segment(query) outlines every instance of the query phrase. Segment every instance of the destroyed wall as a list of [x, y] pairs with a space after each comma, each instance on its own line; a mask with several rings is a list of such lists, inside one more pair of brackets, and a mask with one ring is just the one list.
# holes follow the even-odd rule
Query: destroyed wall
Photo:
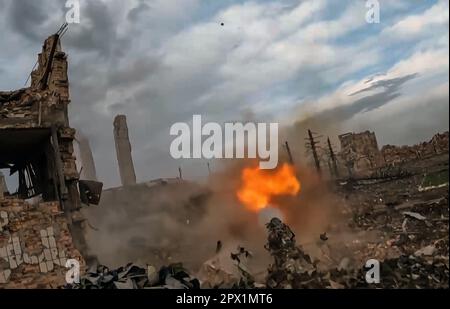
[[341, 148], [339, 156], [343, 163], [348, 169], [350, 174], [354, 173], [357, 174], [364, 174], [366, 171], [380, 167], [384, 165], [384, 161], [379, 149], [375, 133], [368, 131], [358, 133], [348, 133], [339, 135], [339, 137]]
[[387, 164], [393, 165], [409, 161], [426, 158], [436, 155], [444, 153], [448, 153], [449, 131], [443, 133], [439, 133], [433, 136], [431, 140], [427, 142], [423, 142], [412, 146], [402, 146], [386, 145], [382, 147], [381, 152], [384, 159]]
[[[42, 51], [38, 56], [38, 68], [31, 73], [31, 87], [7, 92], [0, 92], [0, 128], [26, 128], [49, 127], [53, 125], [60, 125], [64, 126], [68, 125], [67, 110], [67, 105], [70, 101], [69, 96], [67, 70], [67, 58], [65, 53], [61, 50], [61, 46], [58, 38], [51, 36], [45, 41]], [[53, 54], [50, 64], [49, 62], [50, 54]]]
[[58, 202], [41, 203], [32, 205], [20, 199], [6, 198], [0, 201], [0, 288], [56, 288], [65, 284], [65, 277], [67, 270], [65, 266], [67, 259], [75, 259], [79, 261], [82, 270], [84, 264], [82, 256], [74, 246], [67, 222]]
[[[51, 134], [56, 136], [51, 142], [60, 156], [56, 157], [54, 161], [61, 161], [64, 180], [68, 183], [78, 180], [78, 174], [73, 153], [73, 142], [75, 134], [75, 130], [69, 127], [67, 111], [67, 106], [70, 102], [69, 97], [67, 69], [67, 58], [65, 53], [61, 51], [58, 37], [52, 36], [45, 41], [42, 51], [39, 55], [38, 66], [31, 74], [31, 87], [9, 92], [0, 92], [0, 134], [19, 134], [23, 136], [36, 134], [41, 131], [39, 138], [50, 140]], [[8, 144], [9, 140], [1, 139], [0, 144], [1, 153], [12, 153], [14, 147], [20, 150], [37, 150], [20, 144], [20, 147], [13, 143]], [[47, 64], [49, 55], [52, 51], [54, 47], [52, 62]], [[4, 161], [14, 161], [14, 158], [2, 158], [3, 164], [10, 163]], [[56, 175], [51, 175], [50, 181], [57, 182]], [[62, 196], [68, 192], [60, 187]], [[14, 155], [19, 156], [19, 150]]]
[[[66, 249], [65, 255], [77, 257], [83, 265], [83, 260], [77, 250], [83, 253], [87, 251], [84, 235], [85, 222], [80, 212], [81, 204], [77, 185], [79, 177], [73, 153], [74, 129], [70, 128], [68, 118], [69, 91], [67, 55], [62, 51], [58, 33], [47, 38], [38, 57], [37, 67], [31, 74], [31, 87], [0, 93], [0, 169], [9, 169], [10, 174], [18, 174], [19, 183], [17, 192], [4, 192], [0, 197], [0, 211], [2, 215], [2, 227], [0, 231], [1, 265], [0, 287], [54, 287], [64, 281], [65, 276], [58, 267], [65, 266], [55, 257], [62, 257], [62, 248]], [[24, 201], [33, 197], [42, 202], [37, 206], [31, 206]], [[55, 238], [48, 244], [42, 237], [50, 235], [53, 228]]]

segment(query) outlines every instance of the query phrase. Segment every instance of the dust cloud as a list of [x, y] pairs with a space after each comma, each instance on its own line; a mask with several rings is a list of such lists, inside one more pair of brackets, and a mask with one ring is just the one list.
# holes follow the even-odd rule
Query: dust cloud
[[156, 181], [135, 186], [106, 190], [103, 194], [101, 204], [84, 210], [89, 225], [87, 239], [92, 254], [97, 256], [100, 262], [111, 267], [116, 267], [131, 262], [143, 265], [148, 264], [158, 266], [181, 261], [187, 268], [195, 271], [201, 268], [202, 264], [216, 255], [217, 244], [220, 240], [222, 261], [229, 259], [231, 252], [236, 252], [239, 245], [252, 252], [252, 269], [256, 272], [263, 272], [272, 261], [264, 246], [268, 237], [265, 226], [272, 216], [279, 216], [289, 225], [296, 235], [297, 241], [300, 245], [305, 244], [312, 252], [317, 251], [316, 257], [321, 258], [320, 249], [320, 234], [325, 232], [340, 219], [340, 201], [328, 188], [327, 181], [306, 165], [296, 165], [297, 176], [302, 186], [301, 192], [296, 196], [274, 198], [272, 207], [260, 213], [249, 211], [239, 203], [236, 193], [241, 183], [241, 170], [254, 162], [243, 160], [228, 161], [220, 171], [211, 174], [205, 185], [176, 179]]
[[[325, 121], [316, 115], [311, 117], [301, 118], [292, 125], [286, 125], [280, 128], [279, 167], [284, 162], [290, 162], [283, 142], [288, 141], [292, 154], [297, 177], [301, 184], [301, 191], [295, 196], [280, 196], [271, 201], [271, 206], [260, 213], [250, 211], [240, 204], [236, 194], [241, 184], [241, 171], [246, 167], [257, 164], [256, 160], [219, 160], [218, 167], [203, 183], [184, 181], [177, 179], [161, 180], [130, 187], [111, 189], [104, 191], [100, 205], [83, 210], [89, 224], [87, 239], [92, 255], [96, 255], [101, 263], [113, 267], [117, 267], [130, 262], [160, 266], [175, 262], [182, 262], [188, 269], [199, 270], [204, 262], [216, 256], [222, 256], [222, 261], [230, 259], [230, 253], [237, 250], [238, 245], [244, 247], [252, 253], [252, 265], [256, 272], [266, 270], [272, 259], [264, 247], [267, 239], [266, 223], [274, 216], [281, 217], [291, 228], [296, 235], [297, 243], [302, 246], [315, 258], [323, 260], [329, 250], [319, 236], [332, 229], [343, 233], [333, 236], [332, 242], [351, 234], [345, 226], [346, 219], [343, 210], [345, 203], [340, 197], [332, 192], [328, 171], [319, 176], [310, 163], [312, 159], [305, 155], [304, 139], [308, 129], [335, 137], [332, 133], [341, 131], [337, 121]], [[220, 253], [216, 252], [218, 241], [222, 247]]]

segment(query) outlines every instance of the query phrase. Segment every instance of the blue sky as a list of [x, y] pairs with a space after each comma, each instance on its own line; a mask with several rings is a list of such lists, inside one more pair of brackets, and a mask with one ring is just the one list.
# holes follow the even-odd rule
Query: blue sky
[[[278, 121], [285, 126], [288, 138], [293, 135], [291, 125], [306, 123], [334, 138], [345, 131], [375, 130], [380, 144], [411, 144], [429, 138], [437, 131], [448, 130], [448, 1], [411, 0], [380, 1], [380, 24], [369, 24], [364, 20], [367, 9], [364, 0], [244, 1], [176, 0], [81, 0], [81, 23], [72, 25], [63, 40], [63, 47], [69, 54], [72, 103], [70, 107], [71, 124], [90, 139], [99, 177], [108, 186], [119, 185], [112, 133], [112, 121], [115, 114], [127, 114], [133, 148], [133, 155], [139, 180], [175, 176], [179, 165], [183, 166], [185, 176], [194, 178], [203, 175], [205, 162], [179, 162], [171, 159], [168, 152], [171, 139], [168, 133], [170, 125], [179, 121], [189, 121], [194, 113], [201, 113], [205, 119], [220, 122], [234, 120]], [[0, 88], [4, 90], [22, 87], [46, 36], [56, 31], [64, 20], [64, 0], [0, 0]], [[301, 153], [301, 147], [294, 144], [293, 148]]]

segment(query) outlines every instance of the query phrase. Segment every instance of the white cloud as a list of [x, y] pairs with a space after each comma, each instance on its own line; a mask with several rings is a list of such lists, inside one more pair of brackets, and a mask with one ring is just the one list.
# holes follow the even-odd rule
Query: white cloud
[[449, 11], [448, 0], [439, 0], [437, 3], [422, 13], [408, 16], [402, 19], [393, 25], [383, 30], [383, 35], [401, 40], [407, 40], [419, 36], [428, 34], [436, 26], [446, 26], [448, 33]]

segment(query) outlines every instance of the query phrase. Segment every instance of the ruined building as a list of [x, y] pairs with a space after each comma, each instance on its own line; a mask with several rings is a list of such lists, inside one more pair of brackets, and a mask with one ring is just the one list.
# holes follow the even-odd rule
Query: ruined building
[[0, 196], [0, 287], [39, 287], [44, 288], [55, 287], [65, 283], [66, 259], [76, 259], [83, 266], [82, 254], [87, 249], [83, 233], [85, 223], [80, 211], [81, 203], [78, 185], [79, 177], [73, 154], [73, 145], [75, 130], [70, 127], [68, 118], [69, 90], [67, 55], [62, 51], [59, 35], [55, 34], [46, 39], [38, 59], [37, 67], [31, 74], [31, 87], [0, 93], [0, 169], [18, 178], [17, 192], [3, 192]]
[[382, 147], [381, 152], [383, 157], [386, 164], [394, 165], [409, 161], [422, 159], [436, 155], [448, 153], [449, 131], [443, 133], [439, 133], [433, 136], [429, 141], [420, 143], [410, 146], [404, 146], [386, 145]]
[[366, 171], [380, 167], [384, 165], [383, 157], [379, 149], [376, 137], [374, 132], [366, 131], [359, 133], [348, 133], [339, 135], [339, 137], [341, 148], [339, 155], [350, 174], [362, 174]]
[[449, 132], [437, 133], [428, 141], [419, 143], [411, 146], [407, 146], [385, 145], [379, 150], [375, 133], [367, 131], [360, 133], [348, 133], [340, 135], [339, 138], [341, 145], [341, 150], [339, 154], [340, 163], [346, 166], [350, 176], [369, 176], [370, 172], [378, 168], [388, 166], [393, 166], [411, 161], [423, 159], [442, 154], [448, 154]]

